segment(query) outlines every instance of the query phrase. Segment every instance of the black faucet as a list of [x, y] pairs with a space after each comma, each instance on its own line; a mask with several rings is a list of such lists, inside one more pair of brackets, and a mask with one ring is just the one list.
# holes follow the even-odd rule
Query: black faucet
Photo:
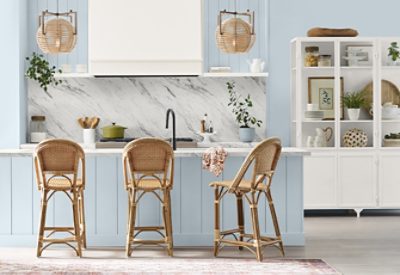
[[176, 148], [176, 129], [175, 114], [173, 110], [172, 109], [168, 109], [166, 115], [166, 129], [170, 128], [169, 127], [169, 118], [170, 114], [172, 114], [173, 126], [173, 135], [172, 139], [173, 149], [175, 152]]

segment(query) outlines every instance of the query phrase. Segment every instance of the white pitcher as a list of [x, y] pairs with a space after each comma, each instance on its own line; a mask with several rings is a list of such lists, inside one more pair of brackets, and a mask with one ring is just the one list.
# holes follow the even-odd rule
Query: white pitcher
[[316, 134], [317, 134], [314, 139], [314, 147], [326, 147], [331, 138], [332, 138], [333, 130], [331, 127], [328, 127], [324, 129], [320, 128], [316, 128]]
[[262, 59], [256, 58], [254, 59], [252, 59], [252, 61], [247, 60], [247, 64], [248, 63], [250, 67], [250, 71], [253, 73], [260, 73], [264, 71], [265, 63]]

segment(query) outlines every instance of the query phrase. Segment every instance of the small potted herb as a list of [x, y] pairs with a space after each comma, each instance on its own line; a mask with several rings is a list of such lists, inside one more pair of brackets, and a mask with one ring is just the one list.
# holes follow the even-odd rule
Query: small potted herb
[[[43, 55], [33, 52], [32, 57], [26, 57], [26, 59], [29, 63], [29, 66], [25, 74], [28, 78], [38, 82], [41, 87], [46, 93], [49, 85], [54, 85], [56, 86], [63, 82], [55, 78], [54, 76], [56, 72], [56, 67], [54, 66], [50, 67], [49, 62], [45, 59]], [[62, 71], [58, 68], [57, 72], [62, 74]]]
[[391, 65], [397, 65], [397, 62], [400, 58], [400, 54], [399, 47], [397, 42], [393, 42], [390, 45], [389, 49], [388, 47], [388, 57], [390, 57], [390, 61]]
[[226, 83], [229, 95], [229, 101], [228, 106], [232, 106], [232, 112], [234, 113], [236, 121], [239, 125], [239, 137], [242, 142], [252, 142], [255, 137], [255, 130], [254, 126], [261, 127], [262, 121], [251, 115], [249, 109], [253, 107], [253, 103], [251, 99], [250, 95], [244, 98], [239, 94], [235, 90], [235, 82], [228, 82]]
[[364, 106], [366, 102], [363, 94], [362, 91], [358, 91], [360, 92], [350, 92], [343, 96], [342, 99], [343, 106], [347, 108], [347, 109], [349, 120], [358, 120], [360, 115], [360, 108]]

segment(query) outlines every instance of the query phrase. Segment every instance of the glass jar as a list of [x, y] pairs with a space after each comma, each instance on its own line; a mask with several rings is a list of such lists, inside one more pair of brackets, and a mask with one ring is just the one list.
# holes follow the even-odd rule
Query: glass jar
[[332, 65], [332, 59], [331, 55], [320, 55], [318, 61], [318, 67], [331, 67]]
[[31, 117], [30, 128], [30, 139], [31, 143], [38, 143], [46, 139], [47, 137], [47, 133], [45, 125], [45, 116], [33, 116]]
[[318, 65], [319, 51], [319, 47], [313, 46], [309, 46], [311, 47], [305, 47], [305, 52], [306, 52], [305, 56], [304, 65], [306, 67], [317, 67]]

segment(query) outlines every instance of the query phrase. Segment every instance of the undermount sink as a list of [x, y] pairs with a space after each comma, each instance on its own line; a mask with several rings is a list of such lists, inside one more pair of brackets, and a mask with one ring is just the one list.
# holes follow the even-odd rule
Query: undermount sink
[[[177, 148], [197, 148], [197, 141], [192, 138], [184, 137], [178, 137], [177, 136], [176, 141]], [[171, 143], [171, 138], [167, 139], [166, 140]]]

